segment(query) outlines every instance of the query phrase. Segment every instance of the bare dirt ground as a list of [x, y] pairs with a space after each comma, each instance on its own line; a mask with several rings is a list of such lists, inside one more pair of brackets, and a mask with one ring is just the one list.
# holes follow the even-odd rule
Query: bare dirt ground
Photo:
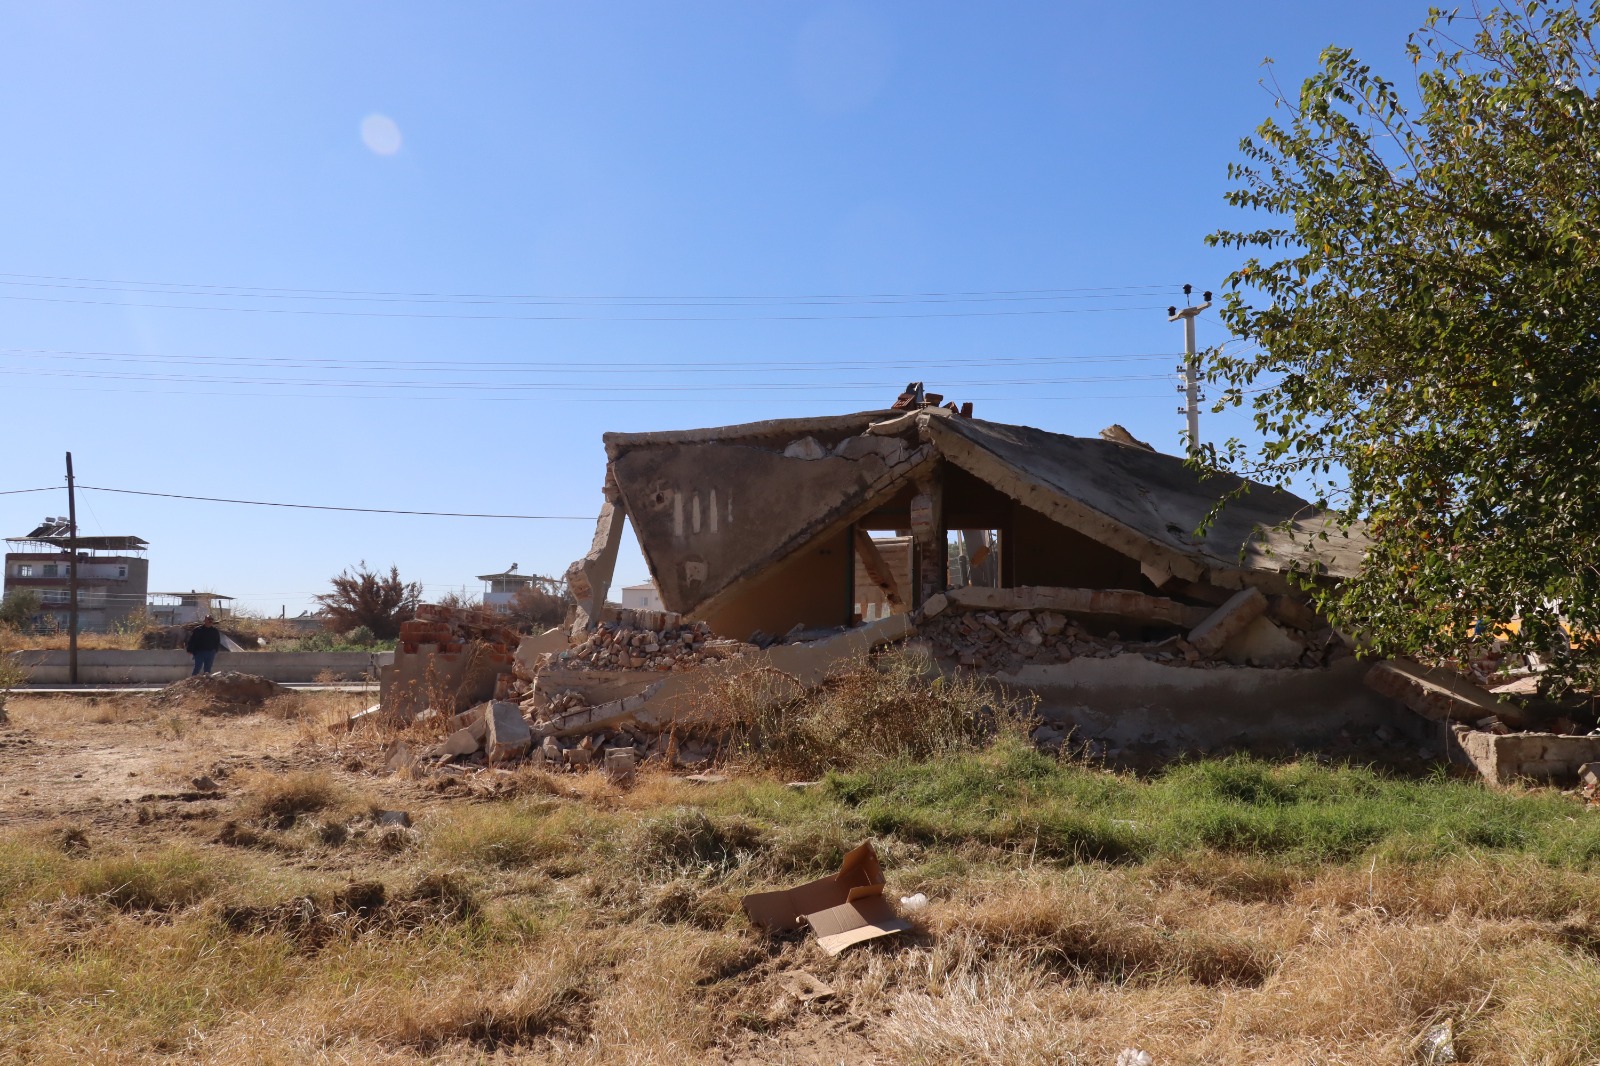
[[[13, 696], [10, 727], [0, 731], [0, 828], [31, 826], [57, 819], [157, 838], [166, 830], [152, 827], [155, 819], [189, 821], [215, 816], [217, 801], [227, 798], [226, 780], [243, 770], [279, 771], [326, 764], [339, 773], [330, 753], [307, 745], [308, 728], [264, 712], [235, 716], [198, 716], [181, 707], [163, 707], [144, 695], [23, 697]], [[358, 711], [362, 695], [328, 697], [329, 713], [340, 705]], [[222, 787], [208, 794], [193, 787], [194, 779], [208, 775]]]

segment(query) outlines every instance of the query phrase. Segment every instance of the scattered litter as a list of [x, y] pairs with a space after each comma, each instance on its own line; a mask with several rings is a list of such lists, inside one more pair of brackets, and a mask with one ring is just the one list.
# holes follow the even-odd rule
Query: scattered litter
[[1420, 1066], [1443, 1066], [1459, 1062], [1453, 1043], [1453, 1023], [1448, 1018], [1444, 1022], [1429, 1029], [1422, 1037], [1418, 1050], [1417, 1060]]
[[727, 782], [730, 778], [725, 774], [707, 771], [685, 775], [684, 780], [699, 784], [718, 784]]
[[910, 911], [917, 911], [926, 907], [929, 901], [927, 895], [919, 892], [910, 896], [900, 897], [900, 902], [903, 907]]
[[1148, 1052], [1143, 1050], [1131, 1048], [1126, 1048], [1119, 1052], [1115, 1061], [1115, 1066], [1153, 1066], [1155, 1058]]
[[790, 889], [746, 895], [740, 903], [754, 926], [773, 933], [792, 932], [808, 926], [816, 933], [818, 946], [832, 956], [857, 943], [911, 929], [911, 923], [897, 916], [883, 894], [885, 881], [880, 864], [869, 841], [846, 854], [837, 874]]

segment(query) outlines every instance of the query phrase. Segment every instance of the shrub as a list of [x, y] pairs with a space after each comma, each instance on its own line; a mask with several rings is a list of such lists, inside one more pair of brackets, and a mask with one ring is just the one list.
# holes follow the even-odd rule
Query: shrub
[[38, 593], [30, 588], [20, 588], [9, 591], [0, 602], [0, 625], [20, 632], [32, 629], [35, 616], [41, 611], [42, 602]]
[[343, 641], [348, 644], [364, 646], [373, 644], [376, 638], [372, 629], [366, 625], [359, 625], [342, 634]]

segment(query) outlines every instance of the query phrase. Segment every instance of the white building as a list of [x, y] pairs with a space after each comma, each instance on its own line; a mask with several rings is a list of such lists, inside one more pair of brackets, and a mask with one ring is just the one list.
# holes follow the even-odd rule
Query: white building
[[622, 596], [621, 605], [624, 609], [639, 609], [659, 611], [664, 609], [662, 601], [653, 581], [624, 587], [620, 591]]

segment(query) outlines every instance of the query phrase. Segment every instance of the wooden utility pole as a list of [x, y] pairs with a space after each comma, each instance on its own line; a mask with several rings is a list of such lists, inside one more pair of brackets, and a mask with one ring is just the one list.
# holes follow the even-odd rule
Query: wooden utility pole
[[69, 509], [68, 549], [69, 553], [69, 683], [76, 685], [79, 679], [78, 657], [79, 607], [79, 587], [77, 531], [73, 466], [71, 452], [66, 452], [66, 473]]

